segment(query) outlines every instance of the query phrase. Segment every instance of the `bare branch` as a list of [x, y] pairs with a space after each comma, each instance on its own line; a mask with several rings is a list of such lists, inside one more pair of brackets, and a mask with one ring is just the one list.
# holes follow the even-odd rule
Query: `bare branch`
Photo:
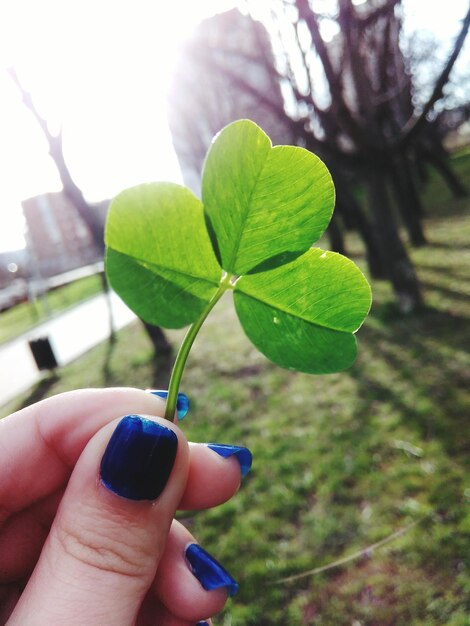
[[344, 104], [341, 81], [340, 77], [335, 71], [326, 46], [321, 36], [319, 28], [317, 16], [310, 8], [308, 0], [296, 0], [295, 3], [299, 13], [299, 18], [305, 22], [309, 30], [316, 50], [321, 60], [330, 89], [332, 97], [339, 103]]
[[464, 44], [470, 25], [470, 6], [463, 21], [461, 30], [455, 42], [453, 50], [443, 70], [436, 83], [432, 93], [420, 114], [417, 116], [412, 116], [405, 125], [396, 143], [401, 144], [408, 143], [414, 135], [419, 132], [426, 120], [427, 116], [436, 103], [443, 95], [443, 87], [447, 84], [451, 72]]
[[63, 187], [64, 192], [76, 209], [92, 236], [94, 242], [98, 249], [102, 250], [104, 246], [103, 239], [103, 226], [97, 213], [85, 199], [81, 190], [73, 180], [64, 158], [62, 142], [62, 132], [55, 136], [50, 132], [46, 121], [39, 113], [34, 104], [32, 96], [23, 86], [14, 68], [9, 68], [8, 72], [18, 88], [21, 94], [23, 102], [33, 115], [41, 128], [49, 146], [49, 153], [57, 168]]
[[333, 106], [337, 113], [338, 118], [342, 121], [343, 126], [345, 130], [355, 142], [365, 145], [370, 145], [371, 149], [378, 146], [371, 145], [371, 139], [370, 134], [365, 133], [345, 101], [343, 90], [343, 83], [341, 73], [337, 73], [334, 68], [326, 45], [321, 35], [318, 22], [318, 16], [311, 10], [308, 0], [295, 0], [295, 5], [298, 10], [299, 16], [306, 24], [311, 34], [312, 40], [323, 67], [331, 95]]
[[390, 11], [394, 10], [396, 5], [401, 4], [401, 0], [389, 0], [380, 7], [370, 12], [365, 16], [359, 19], [359, 24], [363, 27], [369, 27], [380, 18], [388, 15]]

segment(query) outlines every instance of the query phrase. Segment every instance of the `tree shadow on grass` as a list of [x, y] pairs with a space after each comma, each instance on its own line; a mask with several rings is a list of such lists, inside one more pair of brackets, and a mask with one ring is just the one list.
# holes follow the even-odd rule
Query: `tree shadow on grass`
[[116, 333], [111, 333], [108, 340], [102, 368], [103, 380], [105, 385], [109, 385], [112, 379], [111, 361], [117, 342]]
[[[421, 285], [427, 290], [431, 291], [435, 291], [447, 299], [448, 299], [465, 303], [468, 303], [470, 298], [468, 294], [454, 290], [449, 287], [441, 286], [437, 287], [429, 282], [421, 280]], [[432, 309], [428, 309], [427, 313], [431, 315], [434, 311]], [[470, 320], [466, 320], [466, 324], [470, 326]], [[452, 316], [452, 313], [448, 313], [449, 316]], [[451, 279], [452, 275], [447, 278]]]
[[[446, 249], [454, 251], [456, 250], [456, 246], [454, 243], [445, 241], [438, 241], [432, 240], [428, 242], [429, 247], [439, 248], [442, 249]], [[459, 250], [466, 250], [470, 249], [470, 244], [459, 244], [458, 247]]]
[[168, 389], [170, 377], [175, 358], [172, 352], [167, 352], [169, 353], [156, 354], [153, 360], [152, 367], [152, 386], [156, 389]]
[[[432, 272], [434, 280], [443, 280], [448, 281], [449, 277], [466, 283], [468, 279], [468, 272], [466, 268], [458, 266], [444, 267], [434, 264], [429, 264], [427, 263], [422, 265], [421, 269], [426, 272]], [[442, 286], [434, 283], [429, 285], [430, 289], [438, 289]]]
[[470, 321], [465, 317], [445, 312], [429, 309], [420, 317], [390, 321], [381, 328], [366, 325], [361, 334], [371, 352], [372, 363], [383, 361], [383, 367], [372, 368], [366, 363], [358, 363], [349, 372], [359, 386], [359, 392], [364, 404], [362, 410], [372, 410], [374, 402], [386, 403], [397, 413], [404, 424], [413, 426], [424, 440], [437, 439], [449, 454], [458, 454], [463, 460], [470, 449], [470, 438], [464, 433], [468, 431], [470, 393], [470, 366], [464, 356], [470, 349]]
[[[132, 368], [148, 367], [150, 364], [151, 373], [149, 378], [147, 369], [145, 376], [148, 386], [154, 388], [167, 389], [174, 361], [174, 356], [172, 351], [163, 351], [157, 354], [152, 350], [135, 359], [131, 364]], [[106, 386], [113, 385], [129, 384], [127, 380], [121, 380], [122, 374], [117, 376], [116, 368], [113, 368], [113, 361], [114, 357], [119, 358], [119, 353], [116, 353], [117, 345], [117, 341], [108, 341], [104, 354], [101, 369], [103, 384]]]
[[24, 398], [17, 410], [22, 409], [45, 398], [52, 387], [60, 380], [60, 376], [57, 372], [57, 370], [52, 370], [51, 372], [32, 387], [28, 396]]

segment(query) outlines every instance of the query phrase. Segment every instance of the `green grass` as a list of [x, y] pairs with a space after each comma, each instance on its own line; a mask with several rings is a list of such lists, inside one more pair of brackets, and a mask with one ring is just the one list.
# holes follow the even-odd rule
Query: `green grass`
[[[438, 217], [443, 217], [453, 214], [460, 215], [468, 209], [469, 202], [468, 197], [460, 198], [456, 199], [451, 196], [447, 187], [443, 184], [441, 179], [430, 169], [430, 179], [423, 193], [423, 206], [427, 215]], [[459, 177], [470, 192], [470, 146], [462, 149], [453, 155], [451, 161], [451, 166], [453, 170]]]
[[[17, 305], [6, 311], [0, 313], [0, 344], [15, 338], [39, 323], [46, 320], [49, 315], [42, 301], [38, 300], [34, 302], [27, 302]], [[64, 310], [100, 292], [101, 288], [101, 281], [98, 274], [85, 277], [51, 291], [47, 295], [47, 304], [52, 315]]]
[[[430, 245], [412, 252], [427, 303], [427, 310], [419, 316], [397, 317], [390, 305], [392, 294], [387, 282], [373, 282], [374, 305], [370, 316], [359, 333], [359, 356], [355, 365], [344, 373], [317, 377], [289, 372], [267, 362], [246, 340], [236, 320], [229, 297], [225, 297], [211, 314], [196, 341], [182, 384], [193, 405], [183, 425], [189, 439], [244, 444], [253, 449], [254, 465], [239, 493], [229, 503], [210, 511], [180, 514], [182, 519], [204, 547], [220, 559], [241, 583], [240, 592], [215, 623], [226, 626], [358, 626], [468, 626], [470, 622], [470, 280], [470, 200], [454, 201], [439, 186], [432, 195], [442, 194], [449, 204], [448, 215], [425, 220]], [[143, 387], [166, 385], [168, 368], [152, 363], [150, 345], [139, 323], [120, 333], [112, 353], [105, 343], [60, 371], [60, 380], [46, 380], [28, 395], [3, 408], [2, 414], [42, 396], [84, 386], [121, 385]], [[346, 565], [290, 583], [275, 584], [281, 578], [321, 566], [362, 549], [415, 521], [417, 526], [393, 542]], [[348, 244], [356, 261], [363, 265], [361, 246], [353, 238]], [[182, 331], [168, 333], [175, 345], [181, 340]]]

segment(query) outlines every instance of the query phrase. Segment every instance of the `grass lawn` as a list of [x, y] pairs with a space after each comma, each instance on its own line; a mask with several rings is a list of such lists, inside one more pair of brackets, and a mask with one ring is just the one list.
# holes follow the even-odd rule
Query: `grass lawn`
[[[236, 321], [229, 295], [217, 305], [197, 339], [182, 383], [193, 404], [183, 426], [192, 440], [247, 444], [253, 451], [255, 464], [236, 498], [215, 510], [180, 515], [204, 547], [217, 556], [241, 584], [240, 592], [215, 623], [226, 626], [469, 626], [470, 618], [470, 200], [452, 200], [433, 179], [427, 204], [434, 210], [444, 197], [449, 210], [425, 221], [430, 245], [411, 252], [424, 290], [428, 310], [419, 316], [397, 317], [390, 306], [391, 290], [385, 282], [373, 282], [374, 305], [370, 316], [359, 334], [359, 356], [353, 368], [340, 374], [314, 377], [283, 370], [265, 360], [248, 342]], [[3, 408], [2, 414], [38, 398], [78, 387], [119, 385], [145, 387], [166, 385], [168, 370], [164, 364], [152, 364], [150, 345], [139, 323], [121, 332], [112, 352], [105, 343], [61, 370], [59, 380], [45, 380], [28, 395]], [[293, 581], [280, 583], [280, 579], [332, 563], [417, 522], [415, 526], [396, 539], [341, 566]], [[352, 238], [348, 245], [355, 261], [363, 265], [361, 246]], [[182, 331], [168, 333], [175, 345], [181, 340]], [[466, 171], [470, 171], [470, 154], [466, 160]]]
[[[15, 338], [48, 318], [48, 313], [39, 299], [37, 302], [25, 302], [0, 313], [0, 344]], [[47, 304], [52, 315], [64, 310], [82, 301], [99, 293], [101, 289], [101, 281], [98, 274], [94, 274], [80, 279], [51, 291], [47, 295]]]

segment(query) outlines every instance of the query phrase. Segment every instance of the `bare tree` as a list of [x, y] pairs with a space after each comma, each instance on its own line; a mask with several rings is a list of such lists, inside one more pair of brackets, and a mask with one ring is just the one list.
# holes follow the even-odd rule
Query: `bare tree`
[[[47, 122], [40, 114], [34, 104], [32, 96], [22, 85], [14, 69], [10, 68], [9, 73], [21, 93], [24, 104], [32, 113], [39, 125], [48, 143], [49, 153], [57, 168], [63, 187], [63, 191], [74, 207], [88, 229], [97, 248], [104, 254], [104, 225], [93, 205], [86, 200], [82, 191], [75, 183], [68, 168], [64, 157], [62, 141], [62, 130], [57, 134], [51, 134]], [[142, 321], [157, 356], [171, 354], [171, 346], [163, 332], [160, 328]], [[100, 274], [104, 293], [108, 296], [109, 288], [104, 273]], [[114, 340], [114, 331], [112, 321], [112, 311], [108, 297], [108, 305], [110, 313], [111, 340]]]
[[[272, 18], [268, 29], [275, 54], [266, 52], [268, 48], [253, 37], [250, 53], [223, 45], [223, 52], [201, 40], [186, 59], [186, 68], [203, 67], [208, 81], [223, 78], [233, 89], [246, 94], [287, 127], [295, 142], [319, 154], [330, 168], [337, 187], [337, 210], [329, 231], [333, 247], [344, 251], [343, 229], [356, 228], [364, 239], [370, 270], [374, 276], [388, 279], [392, 283], [399, 308], [403, 311], [417, 310], [423, 302], [417, 277], [400, 234], [400, 225], [404, 226], [413, 245], [423, 245], [426, 240], [422, 225], [423, 210], [415, 174], [417, 162], [426, 161], [438, 168], [449, 180], [452, 175], [442, 144], [436, 137], [429, 115], [440, 98], [467, 35], [470, 22], [469, 9], [447, 60], [436, 79], [428, 99], [418, 107], [414, 95], [415, 86], [400, 45], [401, 28], [401, 0], [372, 0], [356, 7], [352, 0], [338, 0], [336, 13], [329, 15], [316, 13], [310, 0], [278, 0], [272, 3]], [[240, 69], [241, 64], [254, 61], [264, 74], [270, 75], [272, 83], [281, 86], [283, 99], [279, 99], [275, 90], [264, 89]], [[331, 42], [322, 37], [323, 22], [335, 22], [338, 32]], [[360, 202], [355, 194], [358, 179], [362, 181], [368, 201]], [[216, 107], [221, 107], [228, 89], [217, 91]], [[190, 96], [196, 100], [201, 93], [195, 83]], [[252, 31], [261, 32], [260, 25], [251, 20]], [[203, 109], [192, 120], [197, 125]]]
[[[278, 78], [271, 70], [273, 60], [268, 33], [263, 26], [234, 9], [203, 21], [183, 48], [173, 78], [169, 96], [169, 122], [174, 144], [185, 182], [198, 195], [200, 191], [200, 175], [207, 148], [214, 135], [230, 122], [243, 117], [249, 118], [263, 126], [276, 143], [287, 143], [293, 140], [289, 120], [274, 113], [259, 97], [259, 93], [269, 93], [270, 100], [274, 101], [279, 109], [283, 111], [283, 99]], [[252, 86], [252, 90], [240, 89], [234, 76]]]

